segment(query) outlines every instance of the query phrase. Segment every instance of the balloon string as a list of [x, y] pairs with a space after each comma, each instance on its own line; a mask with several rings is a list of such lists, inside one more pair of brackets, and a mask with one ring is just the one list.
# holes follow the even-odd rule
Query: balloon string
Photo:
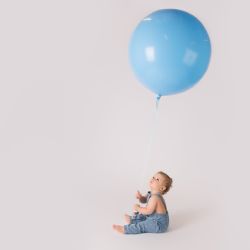
[[[160, 97], [159, 95], [155, 96], [155, 107], [154, 112], [152, 118], [151, 124], [149, 132], [149, 139], [146, 150], [145, 162], [145, 166], [143, 166], [143, 169], [141, 174], [142, 178], [142, 189], [144, 186], [144, 189], [146, 184], [147, 186], [148, 180], [144, 178], [150, 178], [147, 176], [152, 174], [154, 173], [149, 173], [150, 167], [150, 160], [151, 160], [153, 144], [156, 134], [157, 123], [159, 110], [159, 105]], [[147, 173], [148, 175], [145, 174]]]
[[148, 150], [147, 154], [148, 158], [146, 164], [146, 169], [149, 169], [150, 165], [150, 162], [152, 154], [153, 143], [156, 136], [157, 125], [158, 115], [160, 96], [158, 95], [156, 96], [155, 97], [155, 108], [154, 117], [152, 118], [152, 122], [151, 133], [149, 137]]

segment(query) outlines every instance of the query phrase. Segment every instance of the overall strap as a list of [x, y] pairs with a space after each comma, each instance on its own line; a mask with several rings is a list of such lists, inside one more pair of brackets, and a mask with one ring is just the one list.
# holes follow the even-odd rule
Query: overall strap
[[165, 201], [162, 195], [159, 195], [159, 196], [162, 201], [166, 211], [167, 213], [167, 209]]
[[151, 191], [148, 191], [146, 198], [146, 199], [147, 204], [151, 196]]

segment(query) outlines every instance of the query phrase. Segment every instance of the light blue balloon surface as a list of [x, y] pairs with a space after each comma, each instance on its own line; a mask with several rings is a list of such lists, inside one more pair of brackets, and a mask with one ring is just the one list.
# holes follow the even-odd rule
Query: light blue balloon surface
[[175, 94], [186, 90], [190, 88], [199, 81], [206, 71], [209, 64], [211, 52], [211, 46], [209, 37], [207, 31], [198, 19], [187, 12], [175, 9], [163, 9], [152, 13], [143, 19], [137, 26], [132, 35], [129, 46], [129, 59], [133, 70], [139, 81], [145, 85], [150, 90], [159, 96]]

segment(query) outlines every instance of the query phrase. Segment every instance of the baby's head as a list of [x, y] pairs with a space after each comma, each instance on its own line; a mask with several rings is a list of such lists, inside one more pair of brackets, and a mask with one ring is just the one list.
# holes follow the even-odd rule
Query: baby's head
[[163, 194], [167, 193], [172, 185], [172, 178], [171, 178], [165, 173], [161, 171], [159, 171], [152, 177], [149, 184], [151, 191], [160, 192], [163, 196]]

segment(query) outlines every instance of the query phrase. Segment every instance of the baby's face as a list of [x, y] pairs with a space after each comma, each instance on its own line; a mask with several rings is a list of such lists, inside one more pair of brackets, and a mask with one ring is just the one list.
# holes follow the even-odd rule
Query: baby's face
[[150, 188], [155, 191], [158, 192], [162, 192], [164, 188], [164, 178], [161, 174], [157, 173], [151, 178], [151, 179], [149, 183]]

